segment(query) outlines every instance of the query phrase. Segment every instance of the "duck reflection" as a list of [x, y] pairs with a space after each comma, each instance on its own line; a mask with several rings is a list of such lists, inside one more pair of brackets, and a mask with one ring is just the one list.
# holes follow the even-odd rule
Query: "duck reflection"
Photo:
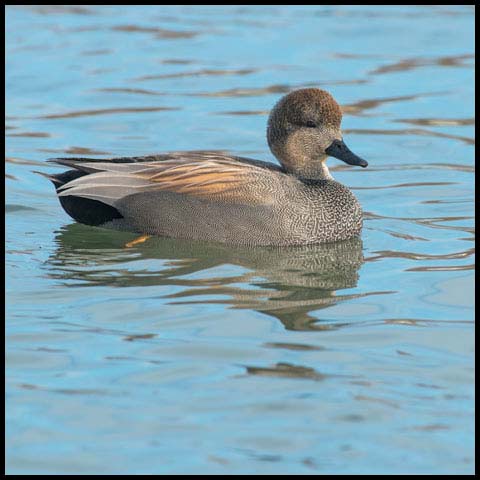
[[[294, 247], [235, 247], [217, 244], [156, 237], [132, 248], [125, 248], [125, 244], [134, 238], [133, 234], [94, 228], [78, 224], [71, 224], [59, 231], [56, 237], [57, 248], [47, 262], [49, 275], [67, 285], [129, 287], [164, 285], [184, 287], [179, 291], [162, 297], [170, 299], [170, 304], [198, 303], [229, 304], [231, 308], [255, 310], [277, 318], [289, 330], [324, 330], [341, 327], [338, 323], [333, 326], [324, 324], [312, 312], [365, 294], [338, 294], [339, 290], [354, 288], [357, 284], [359, 270], [363, 262], [362, 243], [359, 238], [334, 243]], [[233, 265], [239, 268], [229, 269], [224, 275], [221, 265]]]

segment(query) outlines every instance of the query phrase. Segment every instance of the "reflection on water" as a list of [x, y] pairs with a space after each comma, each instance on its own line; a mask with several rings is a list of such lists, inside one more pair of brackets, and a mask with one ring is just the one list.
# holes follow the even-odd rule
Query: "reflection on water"
[[[58, 280], [68, 280], [70, 285], [72, 280], [80, 281], [83, 286], [101, 285], [119, 287], [165, 285], [176, 285], [184, 287], [180, 292], [168, 296], [172, 304], [204, 303], [229, 304], [234, 308], [255, 310], [278, 318], [288, 330], [330, 329], [335, 327], [321, 324], [309, 312], [347, 300], [359, 297], [366, 294], [342, 294], [337, 291], [357, 287], [358, 272], [363, 262], [362, 241], [358, 238], [336, 243], [286, 248], [270, 247], [241, 248], [202, 242], [191, 242], [175, 239], [153, 237], [133, 251], [124, 247], [130, 236], [105, 229], [94, 229], [78, 224], [72, 224], [62, 228], [56, 239], [58, 247], [47, 263], [56, 268], [48, 275]], [[223, 265], [235, 265], [245, 270], [235, 276], [218, 276], [210, 274], [201, 279], [189, 279], [184, 277], [211, 270]], [[164, 260], [163, 267], [159, 270], [128, 269], [128, 264], [150, 259]], [[202, 298], [212, 295], [228, 296], [228, 300], [222, 299], [215, 300]], [[368, 292], [369, 296], [382, 292]]]

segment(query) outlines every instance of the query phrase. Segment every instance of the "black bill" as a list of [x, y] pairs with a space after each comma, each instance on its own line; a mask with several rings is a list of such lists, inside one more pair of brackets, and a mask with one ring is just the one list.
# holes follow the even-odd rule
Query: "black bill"
[[325, 151], [328, 155], [336, 158], [341, 160], [350, 165], [354, 165], [364, 167], [368, 167], [368, 162], [359, 157], [352, 152], [350, 150], [345, 144], [342, 140], [334, 140], [332, 143]]

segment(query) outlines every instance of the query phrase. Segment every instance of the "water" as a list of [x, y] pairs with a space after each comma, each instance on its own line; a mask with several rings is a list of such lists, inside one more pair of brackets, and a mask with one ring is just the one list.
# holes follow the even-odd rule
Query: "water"
[[[474, 473], [474, 342], [473, 338], [474, 210], [474, 11], [472, 6], [216, 6], [32, 6], [7, 8], [6, 24], [6, 298], [6, 468], [8, 474], [173, 473], [233, 474], [398, 473]], [[332, 174], [355, 192], [366, 213], [362, 238], [344, 243], [293, 249], [245, 249], [156, 238], [130, 248], [123, 246], [137, 236], [75, 224], [60, 208], [51, 184], [31, 171], [58, 172], [45, 158], [64, 155], [123, 156], [176, 150], [213, 149], [273, 161], [264, 134], [268, 111], [283, 93], [302, 86], [318, 86], [332, 92], [344, 109], [343, 133], [350, 148], [369, 161], [368, 169], [355, 169], [330, 159]]]

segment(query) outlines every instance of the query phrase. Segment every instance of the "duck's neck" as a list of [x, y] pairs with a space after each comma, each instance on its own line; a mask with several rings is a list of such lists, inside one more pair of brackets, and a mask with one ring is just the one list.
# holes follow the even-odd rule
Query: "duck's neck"
[[289, 172], [303, 179], [320, 180], [333, 180], [333, 177], [330, 173], [326, 163], [327, 155], [315, 161], [310, 160], [312, 159], [303, 159], [295, 158], [295, 160], [286, 161], [280, 160], [285, 169]]
[[311, 170], [307, 169], [303, 175], [302, 174], [303, 178], [307, 178], [317, 180], [333, 180], [333, 176], [330, 173], [328, 168], [326, 164], [326, 157], [317, 164], [313, 165]]

